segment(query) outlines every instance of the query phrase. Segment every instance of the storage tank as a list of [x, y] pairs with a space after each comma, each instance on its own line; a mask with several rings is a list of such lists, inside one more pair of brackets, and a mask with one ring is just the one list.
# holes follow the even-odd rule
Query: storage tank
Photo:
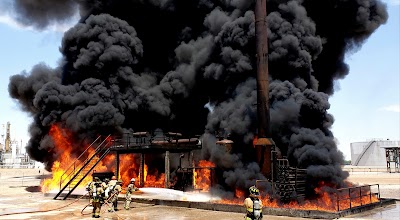
[[351, 152], [351, 165], [356, 166], [386, 166], [386, 158], [385, 147], [400, 147], [400, 141], [383, 140], [379, 140], [373, 139], [375, 140], [371, 140], [362, 142], [355, 142], [350, 144]]

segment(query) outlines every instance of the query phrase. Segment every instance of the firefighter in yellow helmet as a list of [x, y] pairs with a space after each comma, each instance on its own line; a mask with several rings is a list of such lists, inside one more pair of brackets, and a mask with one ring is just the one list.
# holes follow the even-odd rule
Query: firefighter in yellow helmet
[[103, 183], [102, 181], [102, 186], [104, 190], [106, 190], [110, 181], [109, 178], [105, 178], [104, 181]]
[[119, 193], [122, 191], [122, 180], [118, 180], [115, 185], [110, 187], [110, 189], [108, 201], [111, 203], [109, 208], [108, 211], [110, 212], [119, 210], [117, 209], [118, 197]]
[[130, 209], [130, 205], [132, 198], [132, 194], [133, 192], [138, 190], [138, 189], [135, 185], [135, 178], [133, 178], [130, 180], [130, 184], [127, 186], [126, 191], [126, 199], [124, 207], [127, 211], [128, 210]]
[[99, 218], [100, 216], [102, 202], [104, 201], [104, 190], [102, 186], [102, 182], [100, 181], [98, 181], [94, 183], [94, 186], [92, 192], [92, 202], [93, 208], [92, 217], [95, 218]]
[[244, 200], [244, 205], [246, 209], [246, 213], [245, 220], [259, 220], [263, 218], [262, 209], [262, 203], [260, 199], [260, 196], [259, 189], [254, 186], [251, 186], [249, 189], [249, 197]]
[[89, 197], [89, 203], [91, 206], [93, 202], [92, 198], [93, 192], [95, 188], [95, 184], [96, 182], [100, 182], [100, 181], [99, 177], [93, 177], [93, 180], [87, 184], [86, 189], [88, 191]]
[[111, 181], [109, 181], [108, 186], [112, 186], [116, 185], [117, 181], [116, 176], [112, 176]]
[[110, 192], [111, 189], [113, 188], [117, 185], [117, 181], [116, 176], [112, 176], [111, 180], [108, 183], [105, 189], [105, 194], [107, 198], [110, 197], [111, 193]]

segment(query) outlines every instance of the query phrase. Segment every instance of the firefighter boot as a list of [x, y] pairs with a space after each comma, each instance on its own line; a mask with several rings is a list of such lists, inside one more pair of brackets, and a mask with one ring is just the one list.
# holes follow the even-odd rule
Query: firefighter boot
[[125, 203], [125, 207], [124, 205], [125, 210], [129, 210], [130, 208], [130, 201], [126, 201]]

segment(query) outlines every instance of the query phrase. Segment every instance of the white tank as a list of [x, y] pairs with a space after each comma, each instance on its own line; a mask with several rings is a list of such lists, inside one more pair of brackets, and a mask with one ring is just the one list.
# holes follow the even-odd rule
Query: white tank
[[350, 144], [351, 152], [351, 165], [356, 166], [386, 166], [386, 158], [385, 147], [400, 147], [400, 141], [380, 140], [369, 140], [371, 141], [359, 142], [355, 142]]

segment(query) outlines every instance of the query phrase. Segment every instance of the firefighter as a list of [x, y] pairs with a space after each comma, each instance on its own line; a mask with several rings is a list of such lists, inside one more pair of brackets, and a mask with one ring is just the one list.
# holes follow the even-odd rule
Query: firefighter
[[95, 181], [94, 186], [92, 192], [92, 204], [93, 208], [92, 217], [95, 218], [100, 218], [101, 206], [104, 201], [104, 191], [101, 180], [96, 182]]
[[108, 200], [111, 204], [111, 208], [110, 206], [108, 210], [109, 212], [113, 211], [117, 211], [118, 196], [119, 194], [122, 190], [122, 180], [118, 180], [114, 186], [110, 186], [110, 193], [109, 191], [110, 196], [109, 196]]
[[107, 196], [107, 199], [110, 195], [110, 188], [115, 186], [116, 185], [116, 181], [117, 181], [115, 176], [112, 176], [111, 181], [107, 178], [105, 182], [106, 182], [105, 186], [104, 186], [106, 198]]
[[259, 220], [263, 218], [262, 209], [262, 203], [260, 199], [260, 196], [259, 189], [254, 186], [251, 186], [249, 189], [249, 197], [244, 200], [244, 205], [246, 209], [246, 213], [245, 220]]
[[130, 180], [130, 184], [127, 186], [126, 193], [126, 199], [124, 208], [127, 210], [131, 209], [130, 208], [130, 205], [132, 197], [132, 194], [133, 192], [138, 190], [138, 189], [135, 185], [135, 178], [133, 178]]
[[104, 181], [103, 183], [102, 181], [102, 186], [104, 190], [106, 190], [110, 181], [110, 179], [109, 178], [105, 178]]
[[109, 186], [112, 185], [112, 186], [116, 185], [117, 181], [116, 176], [112, 176], [111, 180], [108, 184]]
[[93, 191], [95, 186], [94, 186], [96, 182], [100, 182], [100, 179], [97, 177], [93, 177], [93, 180], [87, 184], [86, 189], [88, 191], [89, 197], [89, 204], [92, 205], [92, 197]]

